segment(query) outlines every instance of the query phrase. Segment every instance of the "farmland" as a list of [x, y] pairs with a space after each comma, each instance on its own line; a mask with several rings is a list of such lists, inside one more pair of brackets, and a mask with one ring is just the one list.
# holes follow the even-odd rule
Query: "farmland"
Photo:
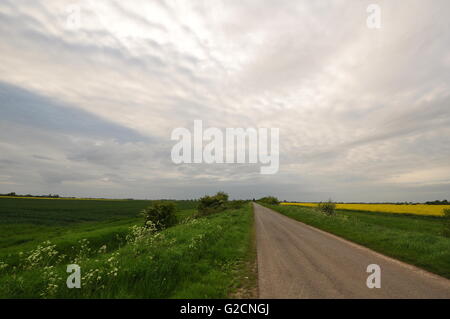
[[450, 238], [443, 236], [443, 228], [442, 217], [417, 215], [384, 213], [348, 210], [337, 210], [335, 215], [328, 216], [313, 207], [306, 207], [302, 205], [265, 205], [291, 218], [347, 239], [386, 255], [414, 265], [450, 279]]
[[[18, 252], [33, 248], [43, 241], [50, 240], [57, 244], [64, 253], [71, 248], [73, 243], [81, 239], [88, 239], [95, 249], [105, 244], [118, 245], [117, 237], [123, 237], [128, 231], [129, 227], [140, 222], [139, 211], [151, 204], [151, 201], [129, 200], [74, 200], [19, 198], [0, 198], [0, 260], [9, 261], [16, 259]], [[181, 201], [178, 204], [178, 214], [180, 218], [188, 216], [194, 212], [195, 202]]]
[[[196, 210], [197, 201], [176, 201], [178, 225], [156, 233], [149, 233], [142, 225], [143, 221], [139, 214], [142, 209], [150, 205], [152, 201], [124, 200], [88, 200], [13, 198], [0, 198], [0, 298], [165, 298], [188, 297], [220, 298], [229, 296], [233, 291], [246, 284], [244, 277], [249, 277], [247, 262], [252, 257], [252, 215], [249, 205], [210, 216], [196, 219], [190, 218]], [[67, 289], [65, 282], [67, 277], [66, 264], [78, 263], [82, 270], [83, 289]]]
[[[432, 216], [443, 216], [443, 209], [450, 207], [449, 205], [432, 205], [416, 204], [412, 205], [404, 204], [351, 204], [336, 204], [336, 208], [341, 210], [360, 211], [380, 212], [384, 213], [407, 214], [421, 215]], [[318, 203], [280, 203], [283, 205], [292, 206], [317, 207]]]

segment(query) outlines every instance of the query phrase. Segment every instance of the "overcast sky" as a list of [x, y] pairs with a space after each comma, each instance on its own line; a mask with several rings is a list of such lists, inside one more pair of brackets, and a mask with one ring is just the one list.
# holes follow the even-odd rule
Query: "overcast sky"
[[[318, 201], [330, 198], [340, 201], [419, 201], [450, 198], [450, 0], [366, 1], [362, 0], [296, 1], [255, 0], [121, 1], [1, 0], [0, 5], [0, 193], [10, 192], [40, 194], [55, 193], [68, 196], [155, 198], [192, 198], [223, 189], [235, 198], [251, 198], [271, 194], [287, 200]], [[231, 128], [280, 128], [280, 170], [276, 175], [259, 175], [259, 164], [174, 164], [171, 160], [171, 131], [178, 127], [192, 128], [195, 119], [203, 120], [206, 127]], [[381, 29], [368, 29], [366, 8], [375, 2], [381, 7]], [[80, 25], [76, 24], [78, 7], [80, 11]]]

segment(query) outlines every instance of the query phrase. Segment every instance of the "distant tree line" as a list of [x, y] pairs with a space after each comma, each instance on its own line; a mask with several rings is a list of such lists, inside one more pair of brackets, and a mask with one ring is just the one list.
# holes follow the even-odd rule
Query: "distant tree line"
[[450, 205], [450, 203], [447, 199], [441, 201], [439, 200], [425, 202], [425, 204], [430, 205]]
[[35, 195], [27, 194], [25, 195], [17, 194], [14, 192], [9, 192], [11, 193], [4, 194], [0, 194], [0, 196], [20, 197], [37, 197], [54, 198], [59, 198], [61, 197], [57, 194], [39, 195]]
[[261, 198], [257, 200], [259, 202], [271, 205], [278, 205], [280, 202], [277, 197], [271, 196], [267, 196], [262, 198]]
[[[183, 201], [192, 202], [200, 202], [201, 207], [203, 204], [205, 207], [218, 205], [219, 208], [223, 204], [218, 204], [217, 201], [228, 202], [228, 194], [223, 192], [219, 192], [216, 197], [210, 196], [211, 197], [206, 196], [200, 199], [186, 199]], [[12, 192], [4, 194], [0, 194], [0, 196], [19, 197], [58, 198], [70, 198], [74, 199], [77, 197], [62, 197], [57, 194], [40, 195], [36, 195], [26, 194], [27, 195], [16, 194], [16, 192]], [[423, 203], [409, 202], [405, 201], [405, 202], [346, 202], [333, 202], [336, 204], [373, 204], [414, 205], [422, 204]], [[255, 201], [262, 202], [268, 204], [276, 205], [280, 203], [277, 197], [271, 196], [267, 196], [257, 200], [253, 199], [254, 203]], [[424, 202], [423, 204], [430, 205], [450, 205], [450, 202], [446, 199], [440, 200], [428, 201]], [[233, 205], [240, 206], [243, 202], [247, 202], [251, 200], [241, 200], [239, 201], [233, 201]], [[163, 202], [166, 201], [171, 202], [177, 200], [171, 199], [159, 199]], [[300, 203], [307, 202], [309, 201], [287, 201], [293, 203]], [[125, 200], [133, 200], [133, 198], [128, 198]], [[318, 204], [322, 202], [320, 202], [309, 202]], [[283, 202], [287, 202], [285, 199]]]

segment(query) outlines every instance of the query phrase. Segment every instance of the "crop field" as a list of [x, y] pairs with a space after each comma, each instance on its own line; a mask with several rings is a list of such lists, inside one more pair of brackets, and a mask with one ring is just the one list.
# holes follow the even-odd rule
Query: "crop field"
[[[216, 215], [193, 219], [198, 203], [194, 201], [176, 201], [178, 225], [154, 234], [143, 226], [143, 219], [139, 214], [142, 209], [150, 205], [152, 201], [130, 200], [83, 200], [28, 198], [0, 198], [0, 298], [150, 298], [195, 297], [218, 298], [226, 297], [241, 285], [249, 276], [245, 265], [251, 249], [252, 212], [249, 205], [239, 209], [231, 209]], [[83, 289], [67, 289], [66, 284], [67, 273], [66, 268], [68, 264], [78, 264], [81, 268]]]
[[363, 211], [337, 210], [335, 215], [329, 216], [312, 207], [301, 205], [266, 205], [269, 207], [289, 217], [357, 243], [389, 256], [417, 266], [450, 279], [450, 239], [443, 234], [444, 228], [443, 217], [409, 214], [395, 214]]
[[[442, 216], [444, 208], [450, 208], [450, 205], [432, 205], [416, 204], [414, 205], [400, 204], [336, 204], [336, 208], [340, 210], [368, 211], [371, 212], [394, 213], [399, 214], [410, 214], [430, 216]], [[280, 205], [293, 206], [317, 207], [318, 203], [282, 203]]]
[[[107, 244], [114, 246], [118, 244], [117, 237], [123, 237], [128, 231], [129, 227], [141, 222], [140, 211], [151, 204], [151, 201], [131, 200], [76, 200], [15, 198], [0, 198], [0, 260], [6, 260], [10, 262], [17, 258], [17, 252], [33, 248], [43, 241], [50, 240], [59, 246], [64, 252], [72, 247], [72, 243], [82, 239], [88, 239], [95, 248]], [[187, 217], [193, 213], [197, 203], [192, 201], [177, 201], [179, 218]]]

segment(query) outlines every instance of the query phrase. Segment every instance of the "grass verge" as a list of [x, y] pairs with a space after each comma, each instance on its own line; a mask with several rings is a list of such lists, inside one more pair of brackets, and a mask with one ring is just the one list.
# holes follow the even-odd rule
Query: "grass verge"
[[245, 235], [247, 236], [248, 246], [247, 253], [236, 269], [235, 280], [232, 291], [229, 298], [238, 299], [254, 299], [258, 298], [258, 272], [257, 265], [256, 230], [254, 222], [254, 206], [251, 204], [251, 221], [249, 225], [248, 230]]
[[[14, 267], [10, 265], [0, 267], [0, 298], [226, 298], [242, 287], [251, 287], [251, 279], [244, 280], [250, 272], [245, 265], [253, 256], [251, 243], [253, 217], [250, 210], [250, 204], [241, 209], [230, 210], [203, 218], [194, 219], [154, 234], [146, 234], [139, 228], [127, 236], [127, 243], [111, 251], [98, 251], [89, 247], [80, 247], [69, 256], [59, 259], [63, 255], [50, 245], [36, 250], [27, 256], [22, 257], [18, 266]], [[81, 266], [82, 285], [81, 289], [67, 289], [66, 284], [66, 267], [67, 263], [75, 263]]]

